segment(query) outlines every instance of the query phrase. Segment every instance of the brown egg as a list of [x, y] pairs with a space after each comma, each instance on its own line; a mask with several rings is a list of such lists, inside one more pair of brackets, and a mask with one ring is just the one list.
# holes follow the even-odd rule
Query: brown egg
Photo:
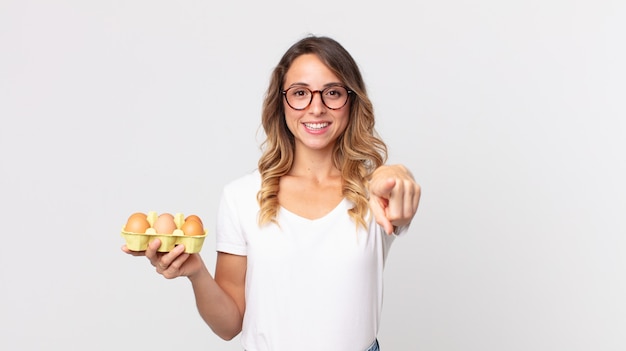
[[173, 215], [169, 213], [161, 213], [157, 218], [154, 223], [153, 227], [158, 234], [172, 234], [176, 227]]
[[183, 224], [181, 228], [181, 229], [186, 236], [192, 236], [203, 235], [204, 233], [204, 229], [202, 223], [196, 220], [190, 219], [192, 220], [186, 220]]
[[128, 219], [124, 229], [127, 232], [144, 234], [150, 226], [149, 222], [148, 222], [146, 214], [140, 212], [136, 212], [131, 215]]
[[192, 220], [198, 221], [200, 224], [204, 224], [203, 223], [199, 216], [195, 215], [196, 214], [191, 214], [185, 218], [185, 221]]

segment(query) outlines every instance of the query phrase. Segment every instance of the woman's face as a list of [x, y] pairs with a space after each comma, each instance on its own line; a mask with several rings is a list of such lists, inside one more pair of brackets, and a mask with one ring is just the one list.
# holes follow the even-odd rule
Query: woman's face
[[[350, 98], [343, 107], [331, 109], [323, 103], [321, 93], [315, 92], [309, 106], [301, 110], [294, 110], [283, 97], [284, 108], [287, 126], [295, 137], [296, 149], [303, 148], [314, 150], [331, 150], [337, 139], [345, 130], [349, 121]], [[304, 54], [295, 59], [286, 73], [285, 78], [284, 90], [296, 87], [286, 93], [291, 95], [290, 99], [295, 99], [305, 91], [296, 88], [306, 88], [312, 91], [323, 90], [327, 88], [343, 84], [315, 54]], [[332, 89], [328, 89], [325, 94], [326, 104], [333, 106], [333, 99], [337, 99], [337, 93]], [[293, 97], [295, 91], [296, 97]]]

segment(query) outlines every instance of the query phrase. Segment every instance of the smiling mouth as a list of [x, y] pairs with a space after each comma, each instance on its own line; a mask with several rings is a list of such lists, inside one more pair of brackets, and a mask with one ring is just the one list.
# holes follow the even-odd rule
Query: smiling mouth
[[319, 130], [324, 128], [328, 126], [330, 124], [327, 122], [323, 122], [325, 123], [303, 123], [307, 129]]

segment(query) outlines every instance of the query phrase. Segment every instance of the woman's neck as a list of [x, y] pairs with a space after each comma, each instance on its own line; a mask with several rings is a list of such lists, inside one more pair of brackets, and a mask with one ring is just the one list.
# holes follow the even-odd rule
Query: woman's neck
[[329, 178], [334, 178], [341, 175], [341, 171], [334, 166], [332, 155], [332, 150], [328, 151], [316, 150], [309, 150], [300, 152], [296, 151], [293, 164], [288, 174], [292, 176], [309, 178], [323, 181]]

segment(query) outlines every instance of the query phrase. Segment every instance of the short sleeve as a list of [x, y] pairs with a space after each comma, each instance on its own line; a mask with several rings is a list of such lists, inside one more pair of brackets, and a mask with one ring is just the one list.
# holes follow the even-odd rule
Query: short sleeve
[[222, 193], [218, 209], [216, 221], [216, 250], [219, 252], [223, 252], [238, 255], [247, 255], [247, 247], [243, 229], [237, 209], [228, 188], [225, 188]]
[[409, 227], [409, 225], [404, 225], [402, 226], [394, 227], [393, 235], [398, 236], [400, 236], [404, 234], [408, 231]]
[[389, 235], [386, 233], [383, 227], [374, 222], [373, 224], [376, 225], [379, 234], [382, 238], [383, 246], [383, 256], [385, 263], [392, 244], [398, 236], [399, 237], [405, 235], [409, 228], [410, 224], [401, 226], [395, 227], [393, 233]]

